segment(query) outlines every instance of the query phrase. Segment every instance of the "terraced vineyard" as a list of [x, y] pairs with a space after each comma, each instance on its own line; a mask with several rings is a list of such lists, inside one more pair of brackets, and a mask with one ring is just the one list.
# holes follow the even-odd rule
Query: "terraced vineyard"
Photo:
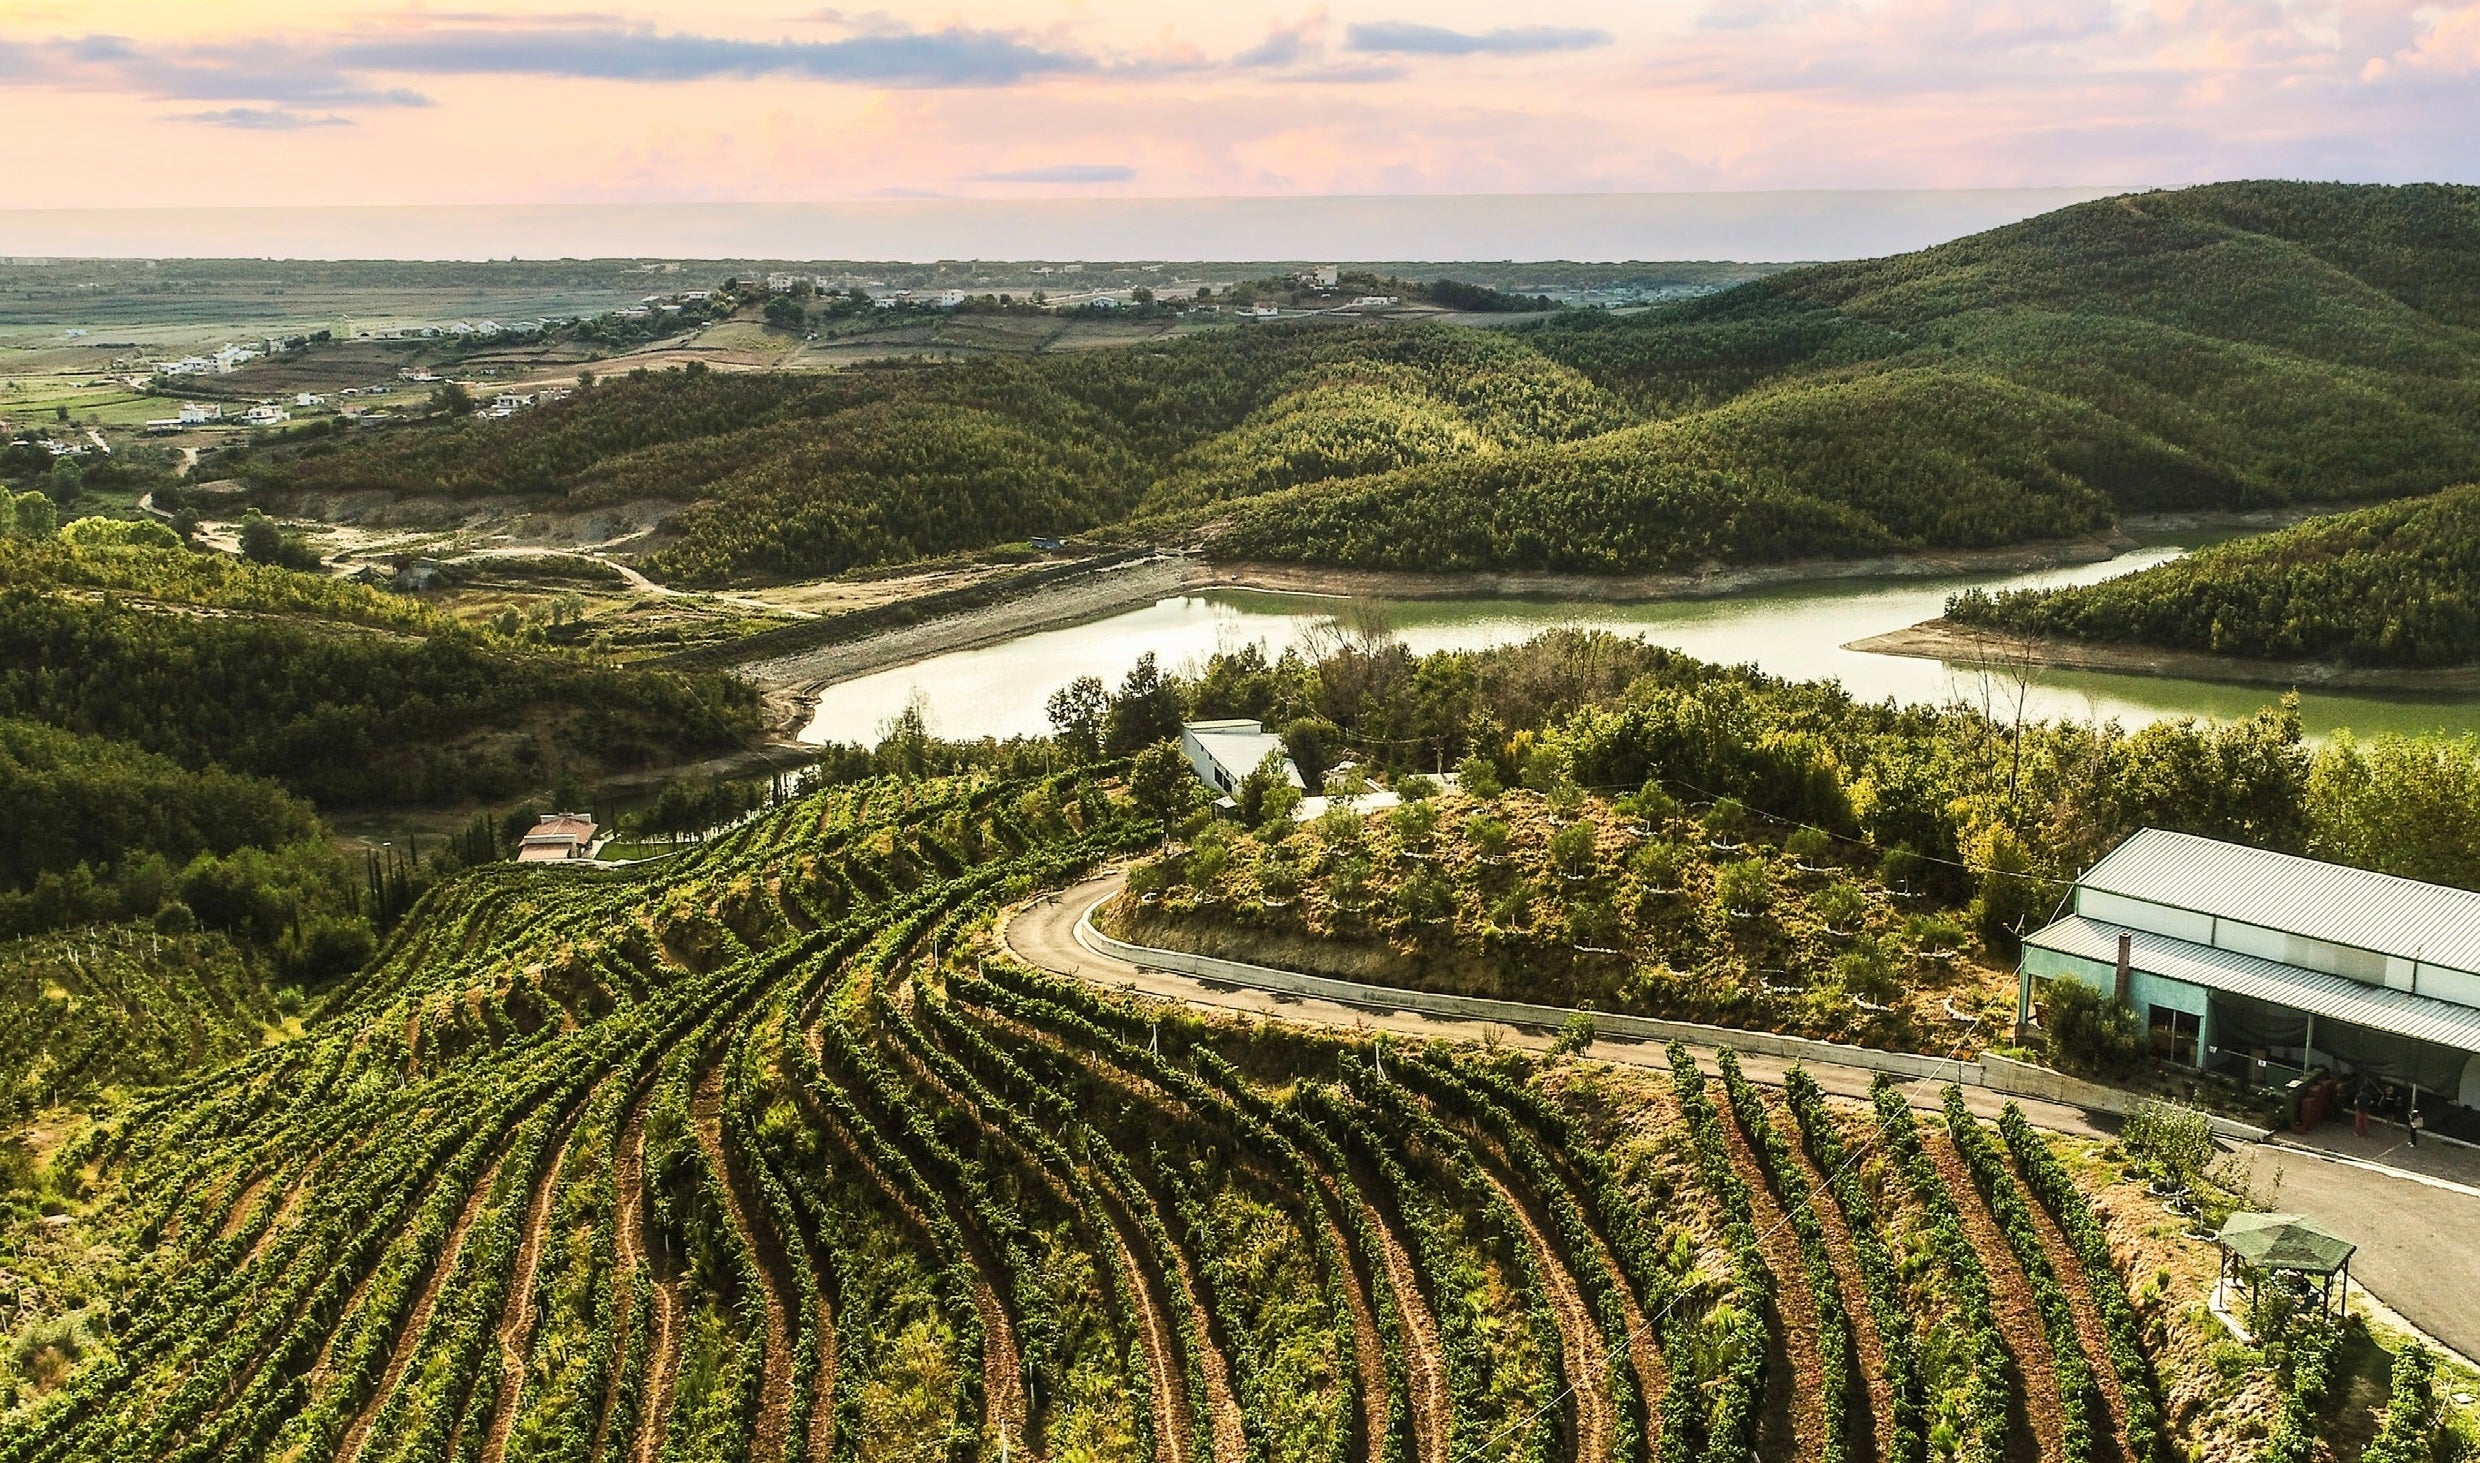
[[1994, 1134], [1958, 1107], [1923, 1121], [1890, 1089], [1872, 1107], [1830, 1100], [1803, 1077], [1765, 1091], [1726, 1060], [1718, 1084], [1682, 1049], [1662, 1072], [1224, 1023], [1119, 1002], [998, 959], [988, 925], [1002, 907], [1153, 840], [1111, 784], [1085, 772], [1034, 781], [868, 782], [784, 806], [691, 854], [616, 873], [483, 869], [432, 892], [373, 964], [292, 1039], [79, 1128], [50, 1163], [85, 1184], [60, 1224], [94, 1268], [87, 1309], [13, 1323], [52, 1347], [50, 1374], [0, 1413], [0, 1463], [90, 1459], [556, 1460], [1113, 1458], [1248, 1463], [1749, 1459], [2160, 1459], [2174, 1442], [2110, 1234], [2040, 1138], [2020, 1123]]

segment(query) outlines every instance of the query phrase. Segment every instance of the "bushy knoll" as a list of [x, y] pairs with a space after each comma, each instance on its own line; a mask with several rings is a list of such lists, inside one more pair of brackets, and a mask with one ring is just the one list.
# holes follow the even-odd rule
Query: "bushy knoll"
[[1129, 937], [1274, 965], [1294, 960], [1358, 979], [1498, 998], [1747, 1026], [1907, 1048], [1931, 1041], [1950, 1024], [1939, 1003], [2002, 1005], [2010, 980], [1975, 956], [1963, 911], [1884, 885], [1866, 846], [1811, 835], [1758, 837], [1744, 815], [1690, 815], [1657, 790], [1612, 801], [1569, 789], [1545, 796], [1521, 789], [1484, 800], [1452, 794], [1368, 815], [1333, 809], [1303, 826], [1208, 830], [1186, 851], [1138, 867], [1112, 917]]

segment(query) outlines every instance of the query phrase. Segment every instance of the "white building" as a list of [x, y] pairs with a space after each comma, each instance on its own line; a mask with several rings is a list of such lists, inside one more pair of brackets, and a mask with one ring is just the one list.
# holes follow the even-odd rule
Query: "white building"
[[326, 396], [306, 391], [297, 394], [295, 406], [302, 408], [315, 408], [324, 407], [328, 404]]
[[261, 402], [250, 407], [243, 417], [245, 423], [252, 426], [267, 426], [290, 421], [290, 412], [271, 402]]
[[936, 302], [939, 308], [950, 309], [961, 307], [966, 301], [968, 295], [961, 289], [948, 289], [941, 292]]
[[222, 420], [223, 410], [221, 404], [184, 402], [176, 420], [179, 425], [195, 425]]
[[765, 283], [768, 292], [780, 294], [792, 292], [802, 281], [802, 276], [787, 272], [773, 272], [767, 275]]
[[1242, 779], [1254, 771], [1270, 752], [1281, 758], [1285, 776], [1296, 789], [1306, 786], [1290, 760], [1281, 737], [1265, 731], [1261, 723], [1249, 718], [1186, 723], [1182, 728], [1181, 747], [1200, 779], [1225, 798], [1235, 793]]
[[599, 846], [597, 824], [589, 814], [555, 813], [542, 816], [535, 827], [521, 839], [516, 857], [519, 863], [550, 863], [592, 859]]
[[2025, 939], [2018, 1015], [2030, 1018], [2042, 982], [2072, 977], [2129, 1004], [2159, 1057], [2262, 1082], [2286, 1081], [2308, 1069], [2369, 1076], [2480, 1109], [2480, 894], [2159, 829], [2145, 829], [2100, 861], [2075, 884], [2068, 915]]

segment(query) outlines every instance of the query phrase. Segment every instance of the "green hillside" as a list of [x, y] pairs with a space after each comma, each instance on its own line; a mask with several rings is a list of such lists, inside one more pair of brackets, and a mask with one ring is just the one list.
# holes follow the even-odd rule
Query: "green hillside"
[[[2116, 510], [2222, 507], [2427, 492], [2480, 470], [2480, 317], [2469, 281], [2480, 276], [2480, 190], [2267, 184], [2101, 200], [1912, 255], [1788, 271], [1705, 300], [1637, 317], [1564, 316], [1518, 333], [1661, 424], [1509, 466], [1438, 467], [1355, 483], [1343, 498], [1303, 495], [1249, 504], [1227, 540], [1237, 554], [1390, 567], [1425, 564], [1627, 569], [1905, 547], [1967, 547], [2097, 528]], [[1818, 504], [1851, 508], [1884, 535], [1838, 533]], [[1784, 535], [1785, 494], [1808, 518], [1805, 534]]]
[[[2480, 189], [2246, 183], [2098, 200], [1909, 256], [1790, 270], [1707, 298], [1628, 317], [1572, 311], [1501, 332], [1376, 323], [1255, 326], [1124, 350], [831, 373], [635, 372], [511, 420], [441, 419], [262, 447], [233, 468], [263, 496], [302, 506], [363, 494], [585, 508], [660, 499], [684, 504], [646, 553], [648, 571], [689, 585], [847, 573], [1062, 534], [1200, 541], [1218, 556], [1403, 570], [1529, 569], [1620, 573], [2000, 545], [2102, 532], [2122, 513], [2416, 496], [2480, 474]], [[2395, 663], [2464, 658], [2425, 624], [2434, 603], [2342, 636], [2319, 617], [2368, 615], [2365, 595], [2349, 607], [2282, 611], [2282, 628], [2245, 629], [2219, 605], [2229, 645]], [[2108, 635], [2176, 644], [2217, 644], [2189, 603], [2185, 629], [2142, 628], [2115, 609]], [[476, 694], [472, 716], [508, 717], [506, 696]], [[279, 747], [236, 764], [272, 768], [291, 755]]]
[[[2187, 1221], [2144, 1191], [2143, 1148], [2048, 1137], [2013, 1110], [1993, 1130], [1953, 1087], [1923, 1113], [1891, 1077], [1856, 1099], [1796, 1069], [1766, 1091], [1723, 1050], [1716, 1082], [1686, 1047], [1590, 1042], [1574, 1021], [1546, 1056], [1448, 1026], [1414, 1036], [1148, 1004], [1025, 965], [995, 920], [1044, 918], [1045, 894], [1163, 844], [1146, 766], [1178, 755], [1160, 744], [1131, 764], [874, 778], [799, 797], [672, 859], [558, 877], [502, 864], [445, 881], [296, 1030], [215, 986], [186, 950], [156, 966], [221, 1062], [149, 1091], [103, 1095], [0, 1150], [0, 1224], [13, 1302], [0, 1317], [0, 1458], [12, 1460], [856, 1460], [1351, 1463], [1462, 1458], [1606, 1463], [2257, 1456], [2271, 1439], [2293, 1457], [2374, 1430], [2404, 1342], [2301, 1312], [2280, 1351], [2234, 1347], [2204, 1305], [2217, 1257], [2187, 1231], [2244, 1201], [2200, 1176]], [[1184, 850], [1136, 866], [1166, 919], [1212, 910], [1319, 939], [1511, 946], [1624, 977], [1634, 1004], [1697, 1003], [1750, 1025], [1907, 1031], [1911, 1016], [1855, 998], [1903, 993], [1933, 1050], [1956, 1050], [1942, 964], [1964, 933], [1807, 844], [1709, 858], [1715, 841], [1771, 837], [1714, 806], [1693, 821], [1649, 792], [1612, 806], [1569, 785], [1473, 806], [1518, 827], [1420, 827], [1415, 812], [1216, 840], [1194, 822]], [[1566, 758], [1681, 754], [1666, 772], [1740, 760], [1751, 796], [1773, 781], [1747, 759], [1816, 760], [1740, 719], [1670, 717], [1631, 698], [1541, 729]], [[49, 1023], [64, 1074], [177, 1068], [177, 1028]], [[1831, 688], [1764, 686], [1637, 647], [1653, 681], [1835, 704]], [[105, 1006], [118, 961], [55, 984], [73, 1013]], [[2427, 1447], [2444, 1422], [2406, 1403], [2385, 1424]], [[1892, 744], [1898, 712], [1841, 704]]]
[[606, 381], [564, 403], [506, 421], [440, 420], [267, 450], [237, 470], [266, 494], [516, 495], [577, 506], [656, 497], [689, 502], [646, 567], [690, 583], [834, 573], [1060, 533], [1203, 534], [1221, 554], [1375, 567], [1632, 569], [2002, 544], [2094, 531], [2120, 512], [2410, 495], [2480, 474], [2480, 189], [2233, 184], [2099, 200], [1911, 255], [1791, 270], [1705, 298], [1626, 317], [1573, 311], [1502, 331], [1340, 322], [1239, 328], [1130, 349], [952, 365], [891, 365], [826, 377], [686, 371]]
[[1972, 625], [2087, 641], [2134, 643], [2258, 658], [2318, 660], [2368, 666], [2450, 666], [2480, 662], [2480, 487], [2466, 484], [2436, 495], [2313, 519], [2287, 530], [2211, 548], [2137, 574], [2071, 589], [1959, 595], [1947, 606], [1948, 617]]
[[183, 764], [266, 777], [327, 806], [426, 803], [515, 796], [557, 778], [708, 756], [740, 745], [755, 730], [755, 693], [731, 679], [612, 667], [541, 642], [467, 629], [394, 596], [312, 574], [183, 549], [50, 540], [0, 539], [0, 713], [130, 744]]

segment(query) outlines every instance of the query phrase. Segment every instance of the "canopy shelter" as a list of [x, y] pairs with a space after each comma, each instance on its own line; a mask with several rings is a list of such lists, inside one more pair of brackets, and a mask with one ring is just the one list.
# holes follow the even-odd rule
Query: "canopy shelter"
[[2231, 1214], [2215, 1237], [2221, 1257], [2221, 1274], [2216, 1289], [2237, 1280], [2252, 1293], [2266, 1276], [2287, 1273], [2316, 1280], [2322, 1314], [2336, 1315], [2338, 1294], [2347, 1298], [2348, 1264], [2357, 1247], [2301, 1215], [2244, 1211]]

